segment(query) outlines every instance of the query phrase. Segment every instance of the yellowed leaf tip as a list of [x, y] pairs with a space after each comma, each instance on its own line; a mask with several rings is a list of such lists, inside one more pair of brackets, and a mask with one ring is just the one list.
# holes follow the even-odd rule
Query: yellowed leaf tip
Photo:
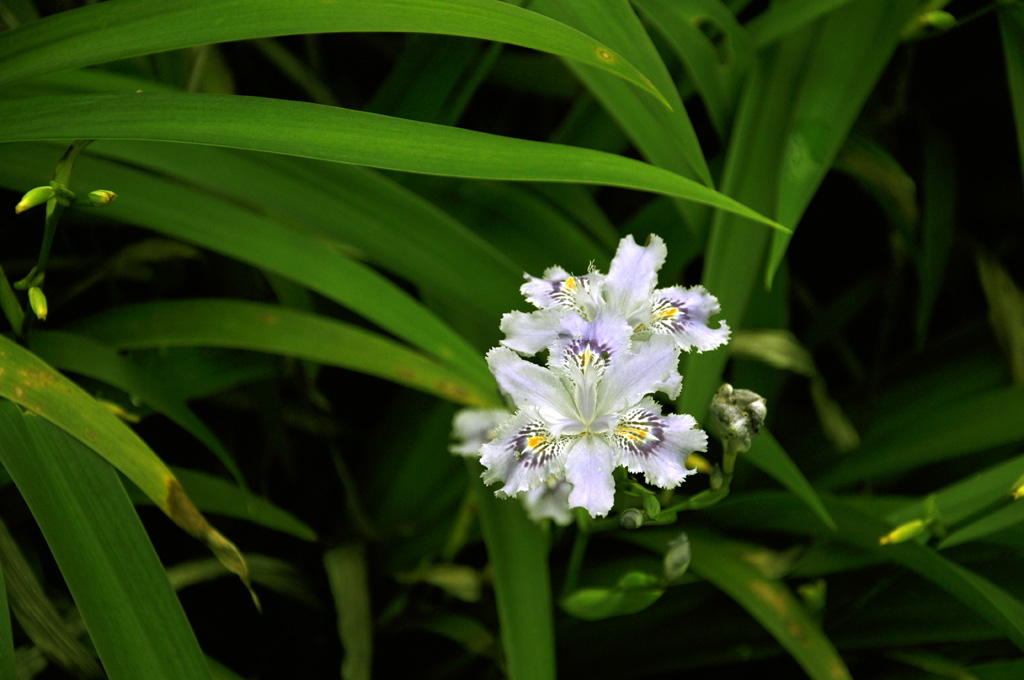
[[167, 481], [167, 491], [165, 512], [174, 522], [191, 535], [205, 543], [225, 568], [239, 577], [247, 589], [258, 611], [262, 611], [259, 599], [252, 587], [247, 564], [242, 554], [234, 544], [211, 525], [199, 511], [185, 492], [176, 478], [170, 477]]

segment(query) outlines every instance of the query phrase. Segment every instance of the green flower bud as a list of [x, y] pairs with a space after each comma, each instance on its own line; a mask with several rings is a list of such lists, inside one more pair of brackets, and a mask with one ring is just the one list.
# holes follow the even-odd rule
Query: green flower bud
[[630, 508], [623, 512], [619, 518], [619, 525], [623, 528], [632, 530], [640, 528], [644, 522], [644, 517], [642, 512], [635, 508]]
[[913, 538], [919, 535], [927, 528], [928, 524], [923, 520], [917, 519], [898, 526], [892, 531], [879, 539], [879, 545], [884, 545], [904, 542]]
[[685, 532], [669, 543], [667, 551], [663, 559], [663, 579], [665, 583], [670, 583], [682, 577], [686, 572], [691, 561], [692, 554], [691, 545]]
[[651, 495], [644, 497], [643, 502], [644, 511], [649, 519], [657, 519], [661, 511], [661, 506], [656, 496]]
[[56, 191], [52, 186], [41, 186], [28, 191], [14, 208], [17, 215], [31, 208], [44, 204], [49, 200], [55, 197]]
[[[766, 401], [763, 397], [749, 390], [737, 389], [726, 383], [719, 388], [710, 405], [711, 424], [718, 434], [734, 451], [741, 453], [749, 450], [752, 438], [758, 434], [767, 414]], [[725, 471], [731, 474], [731, 469]]]
[[40, 287], [34, 286], [29, 288], [28, 295], [29, 303], [32, 310], [39, 320], [46, 320], [48, 310], [46, 297]]
[[104, 206], [114, 201], [118, 197], [113, 191], [107, 190], [96, 190], [89, 193], [87, 197], [91, 204], [95, 206]]

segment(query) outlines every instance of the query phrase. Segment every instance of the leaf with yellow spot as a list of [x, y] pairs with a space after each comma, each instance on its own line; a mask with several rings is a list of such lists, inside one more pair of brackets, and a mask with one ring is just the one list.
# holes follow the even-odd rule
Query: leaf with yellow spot
[[172, 472], [144, 441], [102, 404], [33, 354], [6, 337], [0, 336], [0, 396], [49, 421], [97, 453], [126, 476], [180, 527], [206, 544], [226, 567], [241, 578], [258, 604], [251, 587], [245, 560], [235, 545], [210, 525], [187, 496]]

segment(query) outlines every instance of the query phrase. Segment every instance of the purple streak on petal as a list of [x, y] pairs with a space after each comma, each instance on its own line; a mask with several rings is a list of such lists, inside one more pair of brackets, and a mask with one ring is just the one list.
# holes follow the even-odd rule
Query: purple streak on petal
[[662, 415], [660, 407], [653, 399], [646, 398], [638, 405], [627, 410], [617, 425], [613, 437], [617, 464], [621, 464], [634, 473], [643, 473], [648, 483], [663, 488], [673, 488], [694, 471], [686, 469], [685, 462], [690, 454], [696, 451], [705, 451], [707, 446], [707, 435], [702, 430], [694, 429], [695, 421], [691, 415]]
[[496, 493], [501, 496], [514, 496], [521, 492], [537, 488], [553, 475], [559, 476], [563, 474], [564, 458], [567, 450], [576, 439], [553, 436], [534, 409], [527, 409], [517, 413], [499, 428], [496, 438], [481, 447], [481, 462], [486, 468], [482, 476], [486, 484], [504, 481], [504, 486]]
[[730, 334], [729, 326], [723, 321], [718, 328], [711, 328], [708, 324], [709, 318], [720, 311], [718, 300], [701, 285], [688, 288], [677, 286], [655, 291], [650, 328], [654, 333], [667, 334], [675, 338], [681, 349], [688, 351], [693, 348], [700, 352], [713, 349], [727, 342]]

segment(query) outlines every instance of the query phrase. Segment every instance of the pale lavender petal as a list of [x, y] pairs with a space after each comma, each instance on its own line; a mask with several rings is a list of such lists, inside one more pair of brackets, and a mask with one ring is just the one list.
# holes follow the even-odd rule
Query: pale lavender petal
[[449, 448], [450, 452], [469, 457], [479, 457], [481, 446], [494, 438], [497, 429], [500, 424], [511, 417], [511, 412], [505, 409], [462, 409], [454, 416], [452, 437], [456, 440]]
[[551, 346], [558, 338], [563, 316], [567, 313], [559, 308], [552, 308], [538, 310], [531, 313], [526, 313], [515, 311], [505, 314], [502, 318], [500, 327], [506, 336], [502, 344], [522, 354], [531, 356]]
[[574, 486], [569, 496], [569, 507], [583, 507], [594, 517], [604, 516], [610, 511], [614, 503], [614, 482], [612, 473], [615, 466], [614, 453], [608, 442], [602, 436], [586, 435], [579, 439], [567, 454], [565, 461], [565, 479]]
[[663, 240], [655, 235], [651, 235], [646, 246], [638, 246], [630, 234], [621, 240], [607, 275], [604, 280], [603, 295], [608, 305], [626, 315], [632, 324], [634, 314], [646, 309], [657, 282], [657, 274], [664, 262], [667, 254], [667, 248]]
[[490, 370], [495, 377], [501, 390], [512, 398], [516, 406], [520, 408], [531, 405], [547, 409], [553, 418], [558, 414], [564, 417], [572, 417], [575, 412], [571, 396], [556, 374], [549, 369], [529, 362], [523, 359], [510, 349], [503, 347], [498, 347], [488, 351], [487, 360]]
[[674, 400], [681, 388], [681, 377], [678, 372], [679, 349], [670, 337], [654, 335], [647, 341], [634, 344], [633, 351], [622, 355], [608, 365], [598, 389], [598, 413], [617, 412], [637, 402], [643, 397], [655, 391], [662, 391]]
[[564, 480], [549, 480], [546, 484], [529, 492], [522, 497], [528, 517], [535, 522], [539, 522], [545, 519], [550, 519], [560, 526], [567, 526], [573, 522], [574, 514], [568, 504], [568, 498], [573, 486]]
[[481, 476], [487, 485], [502, 481], [505, 485], [495, 493], [500, 497], [514, 496], [521, 492], [538, 488], [552, 476], [561, 477], [564, 473], [564, 461], [567, 450], [577, 439], [573, 437], [557, 437], [553, 435], [535, 409], [525, 409], [518, 412], [499, 427], [495, 439], [481, 447], [481, 464], [486, 468]]
[[714, 349], [728, 342], [730, 334], [729, 326], [723, 320], [718, 328], [711, 328], [708, 323], [709, 318], [720, 311], [718, 300], [701, 285], [688, 288], [676, 286], [655, 291], [649, 328], [656, 333], [671, 335], [682, 350], [688, 351], [693, 348], [700, 352]]
[[541, 309], [559, 306], [565, 281], [571, 278], [568, 272], [560, 267], [555, 266], [546, 269], [542, 278], [534, 277], [528, 274], [523, 275], [528, 281], [521, 286], [520, 291], [529, 302]]
[[617, 464], [625, 466], [630, 472], [644, 474], [647, 483], [663, 488], [673, 488], [694, 471], [687, 469], [685, 462], [689, 455], [696, 451], [705, 451], [707, 447], [707, 434], [701, 430], [694, 428], [696, 422], [691, 415], [662, 415], [660, 406], [652, 399], [648, 397], [632, 408], [625, 411], [612, 433]]

